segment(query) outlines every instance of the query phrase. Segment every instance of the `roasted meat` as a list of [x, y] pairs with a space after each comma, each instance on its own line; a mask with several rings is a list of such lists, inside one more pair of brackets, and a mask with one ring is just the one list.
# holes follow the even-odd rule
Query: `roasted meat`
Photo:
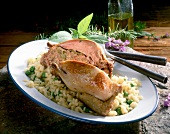
[[99, 114], [106, 116], [110, 111], [112, 109], [115, 96], [122, 92], [122, 87], [118, 84], [112, 81], [110, 78], [112, 76], [113, 68], [113, 61], [109, 61], [106, 57], [100, 46], [94, 42], [89, 40], [73, 39], [74, 40], [69, 40], [58, 44], [54, 44], [48, 43], [49, 50], [42, 56], [41, 60], [41, 64], [46, 67], [51, 67], [53, 74], [60, 76], [62, 80], [70, 90], [77, 92], [77, 98], [83, 102], [93, 110]]
[[52, 63], [60, 63], [61, 61], [72, 60], [80, 61], [85, 63], [93, 65], [104, 71], [110, 76], [112, 75], [113, 67], [113, 61], [109, 61], [106, 57], [101, 48], [98, 44], [93, 41], [89, 40], [73, 39], [74, 40], [70, 40], [57, 44], [51, 44], [48, 42], [49, 51], [42, 56], [41, 60], [41, 64], [47, 67], [52, 65]]
[[53, 68], [56, 72], [56, 74], [58, 74], [69, 89], [76, 92], [85, 93], [92, 95], [97, 98], [103, 101], [105, 101], [109, 99], [112, 96], [121, 92], [121, 86], [111, 80], [105, 72], [94, 66], [86, 63], [73, 60], [69, 60], [61, 62], [58, 64], [53, 63]]
[[123, 91], [120, 85], [112, 81], [111, 80], [105, 72], [96, 67], [92, 65], [77, 61], [73, 60], [68, 60], [66, 61], [61, 62], [58, 64], [53, 64], [52, 66], [55, 70], [57, 75], [58, 74], [69, 89], [73, 91], [77, 92], [77, 98], [86, 104], [86, 105], [99, 114], [102, 115], [107, 116], [110, 111], [113, 107], [115, 95], [116, 96]]
[[114, 106], [114, 101], [117, 94], [117, 92], [116, 92], [106, 101], [102, 101], [99, 99], [89, 94], [85, 93], [80, 93], [78, 92], [77, 94], [77, 98], [83, 102], [85, 103], [83, 104], [85, 104], [94, 111], [100, 115], [104, 116], [108, 116], [110, 111], [111, 111]]

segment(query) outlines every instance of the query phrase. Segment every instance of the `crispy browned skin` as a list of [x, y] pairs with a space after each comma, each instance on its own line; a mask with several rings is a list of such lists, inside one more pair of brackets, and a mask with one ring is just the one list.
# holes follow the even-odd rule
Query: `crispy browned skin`
[[105, 101], [109, 99], [112, 96], [119, 93], [121, 90], [121, 86], [116, 83], [115, 83], [112, 81], [111, 80], [105, 72], [96, 67], [92, 65], [77, 61], [73, 60], [69, 60], [61, 62], [57, 65], [58, 64], [53, 64], [53, 68], [55, 69], [56, 73], [57, 74], [58, 74], [69, 89], [76, 92], [86, 93], [91, 95], [103, 101]]
[[113, 67], [113, 61], [108, 61], [105, 55], [98, 44], [90, 40], [72, 39], [74, 40], [70, 40], [63, 42], [62, 43], [53, 45], [48, 42], [49, 51], [42, 56], [41, 60], [41, 64], [45, 66], [45, 67], [50, 66], [51, 66], [52, 63], [57, 63], [57, 64], [62, 61], [69, 60], [74, 60], [79, 61], [93, 65], [104, 71], [110, 76], [112, 75]]

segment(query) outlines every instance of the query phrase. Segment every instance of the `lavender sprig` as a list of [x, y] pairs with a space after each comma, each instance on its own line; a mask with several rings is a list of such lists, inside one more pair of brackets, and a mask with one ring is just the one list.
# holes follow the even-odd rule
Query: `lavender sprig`
[[153, 41], [158, 41], [162, 38], [170, 38], [170, 36], [167, 32], [165, 35], [161, 36], [154, 36]]
[[120, 39], [116, 40], [115, 38], [110, 38], [109, 36], [108, 41], [109, 42], [105, 43], [106, 50], [107, 49], [111, 49], [112, 50], [119, 51], [123, 52], [126, 51], [126, 45], [127, 47], [130, 43], [129, 40], [127, 40], [124, 42], [121, 40]]
[[170, 36], [167, 32], [166, 34], [161, 37], [163, 38], [170, 38]]

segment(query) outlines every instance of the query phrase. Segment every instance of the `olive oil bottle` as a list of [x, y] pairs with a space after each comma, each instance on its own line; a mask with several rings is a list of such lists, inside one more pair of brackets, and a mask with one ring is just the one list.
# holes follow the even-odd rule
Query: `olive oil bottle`
[[[111, 32], [117, 30], [123, 29], [128, 30], [133, 30], [134, 26], [133, 21], [133, 5], [132, 0], [109, 0], [108, 5], [108, 20], [109, 32]], [[130, 45], [129, 46], [133, 48], [133, 39], [128, 39], [130, 41]], [[127, 39], [122, 39], [122, 40], [126, 40]]]

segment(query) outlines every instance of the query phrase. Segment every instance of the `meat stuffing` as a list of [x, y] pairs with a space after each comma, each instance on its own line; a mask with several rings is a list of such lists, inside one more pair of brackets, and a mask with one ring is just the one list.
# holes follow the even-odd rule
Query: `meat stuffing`
[[74, 40], [70, 40], [57, 44], [53, 45], [48, 42], [49, 50], [49, 51], [42, 56], [41, 60], [41, 64], [47, 67], [52, 65], [52, 63], [56, 63], [57, 64], [61, 62], [61, 61], [72, 60], [80, 61], [85, 63], [93, 65], [106, 72], [110, 77], [112, 76], [113, 66], [113, 61], [109, 61], [106, 57], [104, 53], [99, 45], [93, 41], [89, 40], [73, 39]]

